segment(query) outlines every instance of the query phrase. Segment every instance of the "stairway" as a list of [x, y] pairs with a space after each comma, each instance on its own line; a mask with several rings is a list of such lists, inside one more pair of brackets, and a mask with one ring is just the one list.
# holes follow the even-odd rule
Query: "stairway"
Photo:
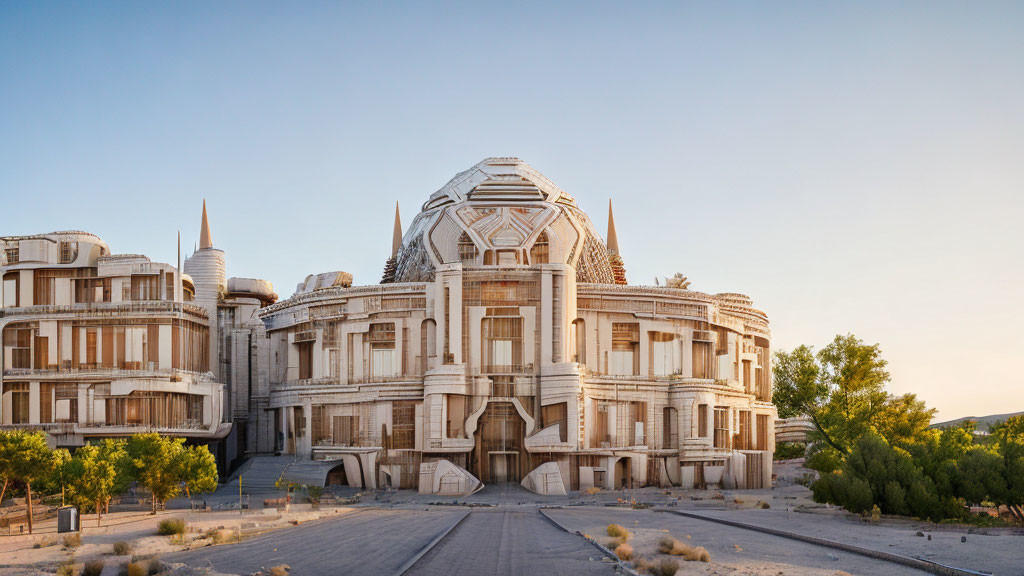
[[294, 462], [294, 455], [268, 456], [261, 455], [253, 457], [241, 467], [235, 476], [217, 491], [227, 491], [237, 495], [239, 478], [241, 478], [243, 492], [249, 494], [260, 494], [275, 493], [280, 490], [275, 485], [287, 467]]

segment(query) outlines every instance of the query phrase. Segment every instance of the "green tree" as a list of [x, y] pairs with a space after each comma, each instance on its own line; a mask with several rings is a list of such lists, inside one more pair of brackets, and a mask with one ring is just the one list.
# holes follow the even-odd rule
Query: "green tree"
[[182, 483], [187, 497], [191, 501], [193, 493], [207, 493], [216, 490], [218, 483], [218, 476], [215, 457], [204, 444], [183, 448], [178, 456], [177, 468], [179, 479]]
[[124, 474], [122, 463], [127, 457], [124, 440], [107, 439], [100, 443], [83, 446], [77, 450], [69, 466], [73, 497], [83, 510], [91, 505], [95, 507], [97, 518], [97, 527], [101, 525], [102, 514], [104, 507], [118, 490], [119, 485], [123, 485], [118, 476]]
[[1018, 522], [1024, 523], [1024, 416], [1015, 416], [1002, 423], [990, 427], [990, 433], [995, 439], [995, 447], [1003, 462], [1002, 475], [1006, 484], [1006, 489], [1004, 497], [996, 501], [1005, 504]]
[[176, 465], [179, 461], [184, 442], [184, 438], [168, 438], [155, 433], [144, 433], [131, 436], [127, 441], [126, 450], [132, 476], [143, 486], [150, 490], [153, 498], [153, 513], [155, 514], [159, 506], [167, 500], [176, 496], [180, 490], [180, 476], [176, 469]]
[[46, 442], [45, 433], [17, 430], [6, 433], [5, 440], [7, 447], [5, 451], [5, 456], [8, 460], [8, 472], [12, 481], [19, 481], [25, 484], [26, 492], [27, 514], [29, 531], [31, 535], [33, 528], [32, 483], [45, 479], [52, 469], [54, 463], [51, 451]]
[[51, 473], [51, 482], [54, 488], [59, 488], [61, 495], [61, 506], [64, 506], [66, 502], [66, 489], [68, 477], [69, 464], [72, 458], [70, 453], [66, 448], [54, 449], [52, 455], [53, 461], [53, 465]]
[[13, 477], [12, 462], [13, 461], [12, 452], [14, 448], [15, 440], [14, 433], [10, 431], [0, 431], [0, 480], [2, 480], [2, 486], [0, 486], [0, 504], [1, 504]]
[[807, 416], [815, 427], [810, 439], [822, 441], [807, 460], [809, 466], [825, 472], [835, 470], [844, 458], [848, 457], [854, 444], [867, 433], [874, 432], [890, 442], [901, 444], [914, 441], [926, 431], [934, 411], [929, 409], [912, 394], [894, 398], [885, 392], [885, 385], [891, 379], [878, 344], [869, 345], [849, 334], [836, 336], [830, 344], [816, 353], [809, 346], [800, 346], [790, 352], [776, 352], [773, 373], [775, 385], [773, 399], [781, 417]]

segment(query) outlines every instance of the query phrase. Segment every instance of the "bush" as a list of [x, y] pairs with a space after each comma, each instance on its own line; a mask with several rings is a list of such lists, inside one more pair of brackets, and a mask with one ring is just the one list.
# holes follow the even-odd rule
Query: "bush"
[[113, 544], [113, 554], [117, 556], [125, 556], [131, 554], [132, 550], [132, 547], [130, 543], [125, 541], [118, 541]]
[[56, 576], [75, 576], [74, 562], [70, 561], [67, 561], [58, 566], [56, 573]]
[[73, 549], [79, 547], [81, 544], [81, 536], [78, 532], [66, 535], [63, 538], [63, 543], [65, 548]]
[[280, 564], [282, 565], [277, 565], [270, 568], [270, 576], [289, 576], [290, 566], [285, 564]]
[[141, 563], [131, 562], [122, 565], [118, 576], [147, 576], [148, 572], [146, 568]]
[[607, 526], [607, 532], [608, 536], [615, 538], [619, 538], [623, 540], [623, 542], [629, 539], [630, 535], [627, 529], [621, 525], [615, 524], [611, 524]]
[[659, 541], [658, 549], [660, 553], [681, 556], [688, 561], [693, 561], [710, 562], [710, 556], [708, 552], [704, 547], [696, 546], [691, 546], [671, 537], [666, 537]]
[[634, 551], [633, 547], [626, 543], [620, 543], [614, 550], [614, 552], [618, 558], [625, 561], [629, 561], [633, 557]]
[[602, 491], [600, 487], [592, 486], [594, 487], [587, 488], [584, 492], [588, 495], [594, 495]]
[[104, 562], [101, 560], [94, 560], [84, 564], [81, 574], [81, 576], [101, 576], [104, 566]]
[[166, 519], [159, 522], [158, 529], [158, 535], [183, 535], [185, 532], [185, 523], [183, 519], [179, 518], [174, 518], [172, 519]]
[[651, 568], [651, 574], [655, 576], [674, 576], [679, 568], [679, 564], [674, 560], [665, 558], [661, 560]]
[[806, 453], [806, 444], [797, 442], [778, 442], [776, 445], [774, 455], [774, 460], [786, 460], [804, 458]]

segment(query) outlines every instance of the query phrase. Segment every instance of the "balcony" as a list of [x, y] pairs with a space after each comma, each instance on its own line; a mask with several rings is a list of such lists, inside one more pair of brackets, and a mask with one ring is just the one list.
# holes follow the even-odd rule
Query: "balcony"
[[125, 378], [168, 378], [174, 381], [182, 381], [184, 376], [196, 378], [205, 373], [173, 369], [153, 368], [151, 362], [149, 367], [144, 367], [139, 363], [124, 363], [122, 368], [101, 367], [93, 365], [83, 364], [76, 368], [72, 368], [69, 362], [62, 365], [49, 365], [45, 368], [15, 368], [4, 370], [2, 375], [6, 378], [22, 377], [27, 378], [39, 378], [49, 380], [74, 380], [83, 377], [114, 380]]
[[208, 316], [203, 308], [191, 304], [158, 300], [87, 303], [79, 303], [68, 305], [42, 305], [0, 309], [0, 318], [11, 318], [25, 316], [45, 316], [66, 314], [71, 315], [80, 315], [94, 317], [122, 317], [127, 314], [134, 314], [187, 316], [191, 319], [208, 320]]

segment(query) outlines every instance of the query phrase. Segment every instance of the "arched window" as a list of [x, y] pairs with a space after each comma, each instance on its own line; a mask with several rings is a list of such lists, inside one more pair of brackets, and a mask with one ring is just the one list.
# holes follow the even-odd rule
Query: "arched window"
[[465, 264], [472, 264], [476, 263], [478, 252], [477, 248], [469, 236], [464, 230], [458, 242], [459, 260]]
[[549, 262], [549, 244], [546, 230], [539, 235], [530, 252], [530, 264], [541, 264]]

